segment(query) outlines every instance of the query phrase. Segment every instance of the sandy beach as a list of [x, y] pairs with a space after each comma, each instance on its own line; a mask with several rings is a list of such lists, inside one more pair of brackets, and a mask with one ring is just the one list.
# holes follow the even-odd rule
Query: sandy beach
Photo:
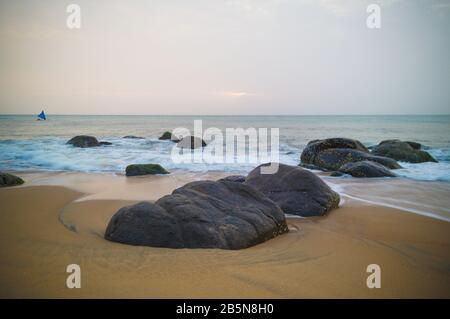
[[[38, 174], [21, 174], [30, 182], [20, 187], [0, 189], [0, 297], [7, 298], [256, 298], [450, 298], [450, 223], [445, 221], [390, 207], [376, 205], [344, 195], [340, 207], [324, 217], [287, 218], [290, 232], [251, 248], [233, 251], [214, 249], [170, 249], [132, 246], [106, 241], [103, 237], [108, 220], [120, 207], [134, 203], [144, 198], [154, 200], [188, 181], [220, 177], [224, 173], [210, 174], [177, 174], [170, 176], [135, 178], [97, 174], [58, 173]], [[368, 289], [366, 285], [366, 266], [375, 263], [381, 266], [382, 285], [380, 289]], [[66, 288], [66, 266], [74, 263], [81, 266], [81, 289]], [[436, 194], [437, 185], [429, 183], [428, 194]]]

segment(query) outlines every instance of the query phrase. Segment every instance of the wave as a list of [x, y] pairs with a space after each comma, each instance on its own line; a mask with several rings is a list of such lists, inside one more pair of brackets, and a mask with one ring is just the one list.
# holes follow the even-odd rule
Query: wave
[[[240, 149], [240, 153], [235, 155], [232, 163], [224, 163], [220, 162], [214, 163], [202, 161], [177, 163], [172, 160], [172, 150], [176, 145], [169, 141], [161, 141], [157, 139], [128, 139], [113, 137], [100, 139], [110, 141], [113, 145], [90, 148], [77, 148], [66, 144], [67, 139], [46, 137], [41, 138], [18, 140], [0, 140], [0, 169], [7, 170], [31, 171], [36, 170], [59, 171], [100, 172], [123, 172], [128, 164], [151, 163], [158, 163], [169, 169], [179, 169], [191, 171], [216, 171], [247, 172], [260, 163], [258, 159], [248, 155], [248, 149]], [[280, 145], [279, 162], [294, 165], [298, 164], [299, 150], [287, 145]], [[208, 145], [202, 154], [210, 154], [212, 145]]]
[[[155, 138], [145, 139], [127, 139], [116, 137], [103, 137], [99, 140], [106, 140], [114, 145], [91, 148], [77, 148], [66, 144], [67, 139], [59, 137], [41, 137], [30, 139], [14, 139], [0, 140], [0, 170], [31, 171], [37, 170], [52, 171], [105, 172], [123, 173], [127, 165], [139, 163], [158, 163], [170, 170], [177, 169], [196, 172], [217, 171], [244, 173], [248, 172], [256, 166], [266, 161], [248, 156], [248, 146], [240, 150], [240, 155], [235, 154], [233, 163], [195, 162], [177, 163], [172, 160], [171, 153], [175, 144], [169, 141], [161, 141]], [[402, 163], [403, 169], [394, 170], [400, 176], [418, 180], [450, 182], [450, 149], [446, 148], [439, 149], [433, 148], [428, 150], [440, 163], [422, 163], [418, 164]], [[298, 165], [302, 148], [285, 143], [281, 143], [279, 151], [279, 161], [285, 164]], [[212, 145], [205, 147], [204, 153], [210, 153]]]

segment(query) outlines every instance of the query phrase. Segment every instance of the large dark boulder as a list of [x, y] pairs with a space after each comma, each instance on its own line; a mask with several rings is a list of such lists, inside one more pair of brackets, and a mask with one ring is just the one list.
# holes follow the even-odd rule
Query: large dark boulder
[[376, 155], [389, 157], [399, 161], [414, 163], [431, 162], [438, 162], [427, 151], [420, 150], [421, 146], [420, 144], [411, 142], [403, 142], [399, 140], [386, 140], [381, 142], [373, 148], [372, 153]]
[[339, 170], [341, 166], [348, 163], [364, 161], [366, 160], [376, 162], [385, 166], [391, 169], [397, 169], [401, 167], [395, 160], [387, 157], [377, 156], [364, 152], [352, 149], [328, 149], [321, 152], [314, 157], [314, 165], [321, 167], [328, 170], [335, 171]]
[[333, 191], [320, 177], [309, 171], [299, 167], [280, 164], [276, 173], [272, 174], [261, 174], [260, 167], [269, 164], [263, 164], [251, 171], [246, 178], [245, 184], [254, 187], [279, 205], [286, 214], [290, 214], [302, 216], [320, 216], [334, 208], [338, 207], [340, 199], [339, 194]]
[[171, 135], [173, 134], [169, 131], [165, 131], [159, 138], [159, 140], [171, 140], [173, 142], [177, 143], [181, 140], [180, 139], [174, 136]]
[[288, 231], [283, 212], [275, 203], [253, 188], [241, 183], [222, 181], [195, 181], [187, 184], [177, 189], [170, 195], [164, 196], [154, 203], [142, 202], [134, 205], [121, 208], [110, 220], [105, 233], [105, 239], [126, 244], [173, 248], [206, 248], [239, 249], [246, 248], [263, 242]]
[[165, 174], [169, 174], [169, 172], [160, 165], [158, 164], [131, 164], [126, 167], [126, 176], [133, 176], [146, 175]]
[[364, 152], [368, 152], [368, 149], [360, 142], [356, 140], [345, 138], [328, 138], [330, 139], [317, 140], [313, 140], [309, 142], [303, 151], [301, 155], [301, 162], [305, 164], [314, 164], [316, 156], [321, 152], [328, 149], [343, 148], [348, 149], [352, 149]]
[[185, 136], [187, 137], [183, 137], [177, 144], [177, 147], [182, 148], [196, 149], [199, 148], [204, 147], [207, 145], [205, 141], [202, 139], [198, 137], [192, 136]]
[[24, 182], [21, 178], [12, 174], [0, 172], [0, 187], [16, 186], [19, 185], [23, 184]]
[[92, 136], [82, 135], [78, 136], [76, 136], [71, 139], [66, 143], [69, 144], [70, 144], [76, 147], [80, 147], [83, 148], [100, 146], [100, 144], [96, 137]]
[[359, 161], [361, 162], [348, 163], [343, 165], [338, 171], [350, 175], [354, 177], [393, 177], [397, 176], [388, 169], [382, 165], [378, 163], [371, 161]]

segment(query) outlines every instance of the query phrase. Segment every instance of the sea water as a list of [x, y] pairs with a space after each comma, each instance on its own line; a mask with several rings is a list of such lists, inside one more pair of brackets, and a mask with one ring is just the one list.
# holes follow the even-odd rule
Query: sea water
[[[187, 128], [193, 132], [194, 120], [202, 120], [203, 131], [211, 126], [219, 129], [225, 134], [225, 128], [257, 128], [279, 128], [279, 162], [295, 166], [299, 163], [302, 150], [310, 140], [334, 137], [345, 137], [357, 139], [367, 146], [375, 145], [385, 139], [396, 139], [419, 142], [440, 163], [423, 163], [419, 164], [401, 163], [404, 168], [395, 171], [398, 175], [417, 180], [450, 182], [450, 115], [378, 116], [111, 116], [48, 115], [47, 121], [37, 121], [34, 115], [0, 115], [0, 170], [25, 171], [62, 171], [123, 173], [126, 166], [135, 163], [158, 163], [170, 170], [203, 171], [221, 171], [239, 173], [246, 173], [258, 164], [237, 160], [233, 163], [174, 163], [171, 158], [171, 151], [175, 144], [169, 141], [161, 141], [157, 138], [165, 131], [181, 127]], [[80, 149], [65, 143], [75, 135], [95, 135], [99, 140], [114, 143], [110, 146]], [[123, 139], [124, 135], [135, 135], [145, 139]]]

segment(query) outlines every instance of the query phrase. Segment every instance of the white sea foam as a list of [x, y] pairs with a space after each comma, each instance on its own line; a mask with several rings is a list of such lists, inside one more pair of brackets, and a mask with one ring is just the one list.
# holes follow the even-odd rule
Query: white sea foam
[[[127, 139], [115, 137], [107, 137], [102, 139], [113, 143], [114, 145], [91, 148], [77, 148], [66, 144], [67, 139], [55, 137], [41, 137], [32, 139], [8, 140], [0, 140], [0, 169], [24, 171], [36, 170], [53, 171], [107, 172], [114, 172], [119, 173], [123, 172], [126, 166], [133, 163], [158, 163], [169, 169], [178, 169], [196, 172], [203, 171], [248, 172], [260, 163], [258, 161], [238, 163], [237, 156], [235, 163], [174, 163], [171, 158], [171, 152], [175, 144], [169, 141], [161, 141], [155, 138], [151, 139]], [[431, 150], [431, 153], [441, 162], [437, 163], [430, 162], [417, 164], [401, 163], [404, 168], [395, 170], [396, 175], [418, 180], [450, 182], [450, 162], [444, 160], [448, 157], [448, 149], [444, 150]], [[298, 165], [301, 149], [285, 144], [280, 144], [279, 158], [281, 163], [292, 165]]]
[[431, 162], [412, 164], [413, 163], [405, 163], [401, 162], [403, 169], [398, 169], [394, 171], [397, 175], [418, 180], [433, 181], [437, 181], [450, 182], [450, 162], [441, 162], [437, 163]]
[[[352, 196], [347, 194], [340, 194], [349, 198], [370, 204], [388, 207], [397, 209], [413, 213], [420, 215], [438, 219], [443, 221], [450, 222], [450, 213], [447, 215], [436, 213], [433, 212], [434, 207], [430, 207], [429, 210], [423, 210], [414, 208], [407, 205], [396, 204], [392, 204], [385, 200], [369, 200], [364, 198]], [[395, 202], [399, 202], [398, 197]], [[341, 199], [340, 205], [343, 204]], [[411, 202], [410, 204], [415, 204]]]
[[[113, 145], [90, 148], [77, 148], [66, 144], [67, 139], [44, 137], [40, 138], [21, 140], [6, 140], [0, 141], [0, 170], [21, 170], [25, 171], [36, 170], [62, 171], [99, 172], [123, 172], [128, 164], [151, 163], [158, 163], [169, 169], [180, 169], [190, 171], [216, 171], [247, 172], [259, 164], [256, 158], [253, 162], [243, 160], [240, 164], [237, 155], [234, 163], [174, 163], [171, 158], [171, 152], [175, 144], [169, 141], [161, 141], [157, 139], [126, 139], [114, 137], [104, 138]], [[299, 150], [286, 145], [280, 145], [280, 162], [293, 165], [298, 164]]]
[[334, 179], [333, 182], [329, 183], [330, 178], [325, 178], [330, 185], [334, 189], [340, 193], [342, 199], [346, 198], [363, 202], [370, 204], [384, 206], [398, 209], [446, 221], [450, 221], [450, 185], [449, 183], [432, 181], [423, 181], [413, 180], [406, 178], [378, 178], [366, 179], [344, 178]]

